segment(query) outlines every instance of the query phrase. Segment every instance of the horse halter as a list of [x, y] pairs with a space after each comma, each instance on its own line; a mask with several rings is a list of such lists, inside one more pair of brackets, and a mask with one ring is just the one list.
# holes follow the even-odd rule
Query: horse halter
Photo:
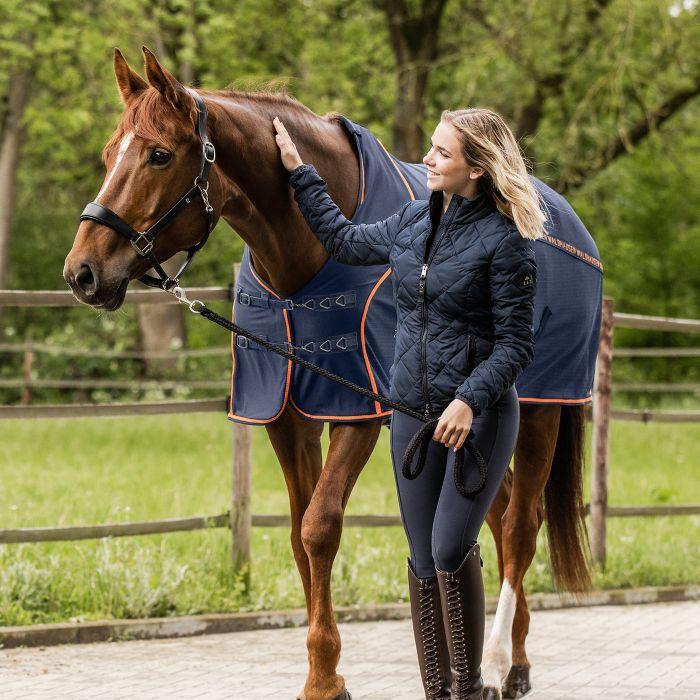
[[[146, 231], [138, 232], [107, 207], [94, 201], [87, 204], [80, 217], [80, 221], [91, 220], [107, 227], [126, 237], [139, 255], [147, 259], [160, 278], [146, 274], [139, 278], [142, 283], [169, 291], [178, 285], [181, 276], [189, 266], [195, 255], [206, 243], [214, 225], [213, 209], [208, 199], [209, 175], [216, 158], [215, 147], [209, 139], [207, 131], [207, 110], [204, 102], [196, 92], [187, 88], [196, 103], [198, 113], [196, 130], [202, 145], [202, 156], [199, 173], [195, 178], [193, 186], [183, 195], [151, 226]], [[181, 212], [197, 198], [201, 198], [207, 219], [205, 234], [199, 242], [187, 250], [187, 258], [173, 278], [169, 276], [155, 257], [153, 250], [156, 238]]]

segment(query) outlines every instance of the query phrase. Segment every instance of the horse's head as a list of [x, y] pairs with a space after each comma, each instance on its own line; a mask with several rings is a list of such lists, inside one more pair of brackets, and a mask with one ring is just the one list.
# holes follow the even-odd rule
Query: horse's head
[[[146, 81], [131, 69], [117, 48], [114, 55], [115, 74], [125, 111], [115, 132], [104, 148], [103, 157], [107, 171], [103, 184], [94, 202], [86, 208], [64, 267], [64, 277], [78, 299], [97, 308], [114, 310], [122, 304], [129, 281], [142, 277], [154, 262], [163, 262], [179, 251], [192, 249], [205, 238], [219, 213], [216, 203], [219, 186], [218, 178], [212, 176], [209, 196], [215, 211], [207, 211], [208, 199], [196, 185], [206, 160], [213, 160], [213, 147], [207, 158], [198, 126], [198, 106], [192, 93], [163, 68], [152, 53], [144, 47]], [[179, 211], [172, 220], [158, 221], [179, 201]], [[141, 237], [158, 222], [151, 235]], [[179, 200], [192, 189], [193, 196]]]

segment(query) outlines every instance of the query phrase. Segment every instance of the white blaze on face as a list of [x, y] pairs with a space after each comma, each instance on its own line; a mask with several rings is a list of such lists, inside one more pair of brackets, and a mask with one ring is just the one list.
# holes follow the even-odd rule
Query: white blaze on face
[[95, 200], [97, 203], [101, 196], [105, 193], [114, 175], [118, 169], [123, 158], [130, 144], [134, 137], [134, 132], [128, 132], [123, 137], [121, 141], [113, 168], [109, 171]]
[[517, 600], [516, 594], [507, 579], [504, 579], [490, 637], [486, 643], [482, 661], [482, 676], [486, 687], [497, 689], [500, 697], [501, 685], [510, 670], [512, 663], [512, 629]]

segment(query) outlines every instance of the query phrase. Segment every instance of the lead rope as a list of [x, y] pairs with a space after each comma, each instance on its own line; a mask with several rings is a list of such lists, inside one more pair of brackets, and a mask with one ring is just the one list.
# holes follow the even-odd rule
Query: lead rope
[[[344, 378], [305, 360], [244, 329], [208, 308], [201, 300], [188, 300], [185, 290], [177, 285], [168, 290], [178, 301], [188, 306], [189, 310], [230, 331], [254, 341], [266, 349], [283, 357], [306, 369], [338, 383], [355, 392], [390, 407], [418, 420], [425, 421], [423, 414], [406, 406], [358, 385]], [[454, 470], [455, 487], [463, 497], [473, 497], [484, 488], [487, 474], [487, 464], [480, 452], [473, 443], [472, 434], [471, 430], [461, 449], [456, 452]], [[433, 432], [438, 422], [437, 418], [427, 421], [416, 433], [409, 444], [403, 457], [402, 472], [406, 479], [413, 480], [422, 472]], [[464, 448], [474, 458], [479, 469], [480, 480], [475, 488], [467, 490], [462, 483], [464, 464]], [[416, 468], [411, 471], [411, 463], [416, 450], [421, 447]]]

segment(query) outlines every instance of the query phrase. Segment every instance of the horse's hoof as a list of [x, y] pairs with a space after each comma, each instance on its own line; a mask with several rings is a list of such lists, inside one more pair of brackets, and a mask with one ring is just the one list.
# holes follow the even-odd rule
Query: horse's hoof
[[531, 690], [530, 677], [530, 666], [524, 665], [513, 665], [506, 679], [502, 690], [503, 694], [503, 698], [510, 700], [516, 700], [526, 695]]
[[501, 692], [497, 689], [492, 687], [485, 687], [482, 696], [482, 700], [502, 700]]
[[[333, 700], [352, 700], [352, 697], [350, 693], [346, 688], [340, 694], [336, 696]], [[304, 696], [297, 696], [296, 700], [305, 700]]]

